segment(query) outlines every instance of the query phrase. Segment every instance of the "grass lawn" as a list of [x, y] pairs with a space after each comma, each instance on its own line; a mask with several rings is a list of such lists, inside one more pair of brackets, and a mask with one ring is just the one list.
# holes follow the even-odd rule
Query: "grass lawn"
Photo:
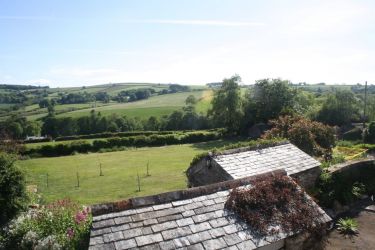
[[[40, 158], [18, 161], [18, 165], [26, 172], [28, 185], [37, 185], [38, 189], [42, 194], [46, 202], [68, 197], [83, 204], [91, 204], [124, 199], [136, 196], [142, 196], [180, 189], [186, 188], [186, 177], [184, 172], [195, 155], [213, 148], [222, 146], [231, 143], [230, 141], [216, 141], [203, 143], [178, 145], [159, 147], [148, 147], [116, 152], [82, 154], [71, 156], [62, 157]], [[137, 192], [137, 174], [138, 172], [141, 180], [141, 192]], [[99, 176], [99, 162], [101, 162], [104, 176]], [[146, 176], [146, 168], [148, 161], [150, 176]], [[77, 172], [79, 173], [80, 187], [77, 187]], [[47, 173], [48, 175], [48, 188], [47, 185]]]

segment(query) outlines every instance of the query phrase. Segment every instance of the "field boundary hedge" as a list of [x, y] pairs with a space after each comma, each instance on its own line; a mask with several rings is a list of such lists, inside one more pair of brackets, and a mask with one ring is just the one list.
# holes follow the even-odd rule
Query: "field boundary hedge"
[[[55, 141], [66, 141], [70, 140], [89, 139], [98, 139], [102, 138], [121, 137], [125, 137], [143, 135], [147, 136], [148, 135], [156, 135], [175, 134], [192, 132], [196, 132], [198, 131], [190, 130], [182, 130], [180, 131], [137, 131], [117, 132], [107, 132], [91, 134], [84, 135], [64, 136], [57, 137], [56, 136]], [[211, 130], [203, 130], [206, 131], [217, 131], [217, 129], [213, 129]]]
[[98, 139], [91, 142], [87, 141], [76, 141], [69, 143], [61, 143], [53, 145], [43, 145], [39, 147], [27, 149], [23, 152], [23, 155], [48, 157], [63, 156], [79, 153], [97, 152], [106, 149], [112, 149], [126, 147], [134, 147], [159, 146], [181, 144], [202, 142], [206, 141], [217, 140], [223, 137], [223, 130], [217, 130], [215, 131], [206, 131], [178, 133], [142, 135], [123, 137], [114, 137], [106, 139]]

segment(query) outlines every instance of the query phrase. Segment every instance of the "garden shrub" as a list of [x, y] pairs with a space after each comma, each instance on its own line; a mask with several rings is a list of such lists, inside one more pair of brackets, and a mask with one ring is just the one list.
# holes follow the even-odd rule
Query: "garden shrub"
[[263, 138], [267, 139], [278, 138], [284, 138], [288, 139], [292, 143], [308, 154], [316, 156], [330, 155], [335, 144], [335, 137], [333, 128], [324, 124], [301, 117], [297, 116], [282, 116], [275, 120], [269, 121], [273, 128], [264, 134]]
[[244, 220], [258, 233], [262, 235], [278, 234], [280, 231], [286, 234], [304, 231], [315, 233], [322, 233], [324, 225], [321, 222], [322, 215], [313, 204], [311, 200], [307, 198], [305, 193], [300, 189], [292, 179], [286, 176], [273, 176], [255, 182], [251, 187], [245, 188], [236, 188], [231, 191], [228, 199], [225, 204], [226, 208], [233, 211]]
[[344, 133], [342, 137], [344, 139], [342, 140], [355, 141], [362, 140], [362, 133], [363, 135], [362, 129], [356, 127]]
[[37, 209], [32, 209], [22, 214], [16, 219], [10, 222], [3, 232], [3, 238], [0, 247], [7, 249], [87, 249], [87, 245], [92, 218], [89, 209], [81, 206], [69, 200], [61, 200]]
[[16, 157], [5, 153], [0, 153], [0, 227], [4, 224], [21, 210], [25, 207], [25, 202], [27, 201], [27, 197], [25, 189], [25, 180], [24, 175], [14, 164]]
[[370, 123], [366, 131], [365, 135], [365, 139], [367, 143], [375, 143], [375, 121], [374, 121]]
[[342, 172], [331, 174], [327, 172], [323, 171], [318, 182], [318, 187], [319, 191], [318, 197], [319, 203], [323, 206], [332, 208], [334, 204], [334, 201], [338, 201], [341, 205], [347, 205], [361, 198], [364, 194], [371, 195], [375, 195], [375, 165], [369, 164], [353, 169], [352, 171]]

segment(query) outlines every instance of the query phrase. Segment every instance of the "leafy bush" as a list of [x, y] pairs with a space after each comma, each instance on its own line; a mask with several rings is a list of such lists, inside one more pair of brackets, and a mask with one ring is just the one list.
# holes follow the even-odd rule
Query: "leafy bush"
[[346, 235], [349, 234], [357, 234], [358, 232], [358, 224], [354, 219], [350, 218], [340, 218], [337, 223], [336, 225], [339, 232]]
[[87, 248], [87, 241], [89, 234], [92, 218], [89, 209], [78, 205], [68, 200], [61, 200], [37, 209], [32, 209], [21, 215], [10, 223], [5, 229], [3, 233], [3, 239], [0, 245], [6, 249], [83, 249]]
[[334, 204], [334, 201], [338, 201], [340, 204], [345, 205], [349, 204], [361, 198], [364, 194], [371, 195], [375, 194], [375, 165], [368, 165], [366, 166], [360, 166], [361, 171], [353, 172], [350, 171], [346, 172], [340, 172], [332, 174], [325, 171], [323, 171], [319, 179], [318, 188], [319, 192], [318, 197], [319, 203], [323, 206], [332, 208]]
[[254, 230], [263, 235], [276, 234], [281, 231], [286, 234], [304, 231], [315, 233], [322, 232], [322, 227], [321, 218], [322, 214], [316, 209], [311, 200], [307, 198], [305, 194], [296, 184], [293, 180], [286, 176], [276, 176], [274, 177], [269, 177], [263, 180], [257, 181], [249, 188], [236, 188], [232, 190], [225, 205], [227, 208], [233, 211], [250, 225]]
[[345, 140], [351, 141], [355, 141], [362, 140], [362, 133], [363, 135], [362, 129], [355, 127], [357, 128], [354, 128], [344, 133], [342, 138]]
[[14, 216], [21, 210], [24, 208], [27, 198], [25, 188], [25, 179], [23, 173], [16, 167], [14, 163], [16, 159], [15, 156], [9, 155], [4, 153], [0, 153], [0, 226], [5, 223]]
[[345, 162], [345, 156], [341, 153], [334, 153], [332, 156], [332, 160], [331, 158], [330, 163], [334, 165], [337, 164]]
[[295, 117], [289, 116], [282, 116], [275, 120], [269, 121], [273, 127], [272, 129], [266, 132], [263, 138], [267, 139], [278, 138], [286, 138], [302, 150], [308, 154], [316, 156], [329, 155], [332, 153], [332, 149], [335, 144], [335, 137], [333, 128], [329, 126], [323, 124], [319, 122], [312, 121], [308, 119], [302, 117], [296, 116]]
[[370, 123], [367, 130], [366, 129], [365, 138], [366, 142], [371, 143], [375, 143], [375, 121], [374, 121]]

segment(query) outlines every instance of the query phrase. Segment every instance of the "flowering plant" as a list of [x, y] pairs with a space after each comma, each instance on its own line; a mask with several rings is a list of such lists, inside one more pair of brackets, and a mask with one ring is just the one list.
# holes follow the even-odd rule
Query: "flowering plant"
[[39, 208], [31, 209], [11, 222], [6, 229], [5, 238], [2, 245], [12, 244], [11, 247], [18, 249], [82, 249], [87, 242], [91, 224], [92, 218], [88, 207], [81, 206], [67, 199], [60, 200]]

